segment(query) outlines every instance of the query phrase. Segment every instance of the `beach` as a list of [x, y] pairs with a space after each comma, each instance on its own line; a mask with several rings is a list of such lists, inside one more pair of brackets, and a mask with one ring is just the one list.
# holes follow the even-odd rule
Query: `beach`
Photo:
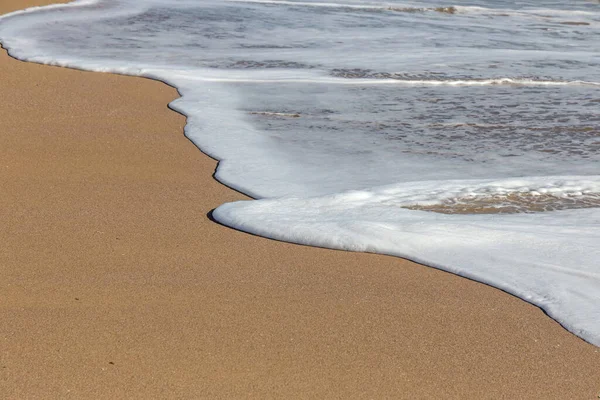
[[[217, 163], [203, 154], [182, 134], [186, 119], [166, 106], [178, 96], [175, 88], [147, 79], [78, 71], [12, 60], [3, 49], [0, 55], [0, 127], [0, 203], [2, 207], [1, 254], [0, 392], [3, 398], [473, 398], [593, 399], [600, 395], [600, 349], [571, 334], [536, 307], [489, 286], [395, 257], [328, 250], [279, 242], [235, 231], [211, 220], [210, 211], [226, 202], [245, 199], [244, 195], [222, 186], [212, 176]], [[4, 0], [0, 6], [0, 14], [53, 1]]]

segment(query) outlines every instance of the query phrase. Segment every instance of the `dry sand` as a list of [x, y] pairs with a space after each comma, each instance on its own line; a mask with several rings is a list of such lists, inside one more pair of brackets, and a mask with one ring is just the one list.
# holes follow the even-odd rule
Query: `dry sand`
[[[213, 180], [215, 162], [202, 154], [181, 134], [185, 118], [167, 109], [167, 103], [178, 95], [174, 89], [150, 80], [42, 66], [15, 61], [0, 52], [0, 209], [2, 213], [0, 235], [0, 397], [4, 399], [53, 398], [334, 398], [593, 399], [600, 394], [600, 350], [564, 330], [538, 308], [490, 287], [397, 258], [319, 249], [281, 243], [238, 232], [209, 221], [206, 213], [224, 202], [244, 198]], [[51, 1], [29, 0], [1, 0], [0, 13]]]

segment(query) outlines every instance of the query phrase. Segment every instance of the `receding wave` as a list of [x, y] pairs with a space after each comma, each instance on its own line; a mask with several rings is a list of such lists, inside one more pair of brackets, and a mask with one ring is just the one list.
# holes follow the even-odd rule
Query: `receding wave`
[[572, 209], [593, 208], [600, 207], [600, 193], [578, 194], [573, 195], [565, 194], [560, 195], [550, 194], [543, 194], [536, 192], [513, 192], [514, 193], [476, 196], [476, 195], [448, 199], [437, 204], [425, 205], [409, 205], [402, 208], [448, 214], [499, 214], [530, 213], [556, 211]]
[[464, 186], [460, 188], [460, 181], [456, 181], [443, 189], [425, 185], [421, 187], [421, 193], [413, 198], [400, 194], [395, 201], [398, 206], [406, 209], [428, 211], [446, 214], [497, 214], [532, 213], [589, 208], [600, 208], [600, 200], [599, 181], [585, 178], [573, 179], [569, 177], [562, 179], [555, 179], [548, 177], [546, 182], [541, 181], [537, 182], [535, 177], [530, 180], [510, 179], [470, 184], [464, 180]]

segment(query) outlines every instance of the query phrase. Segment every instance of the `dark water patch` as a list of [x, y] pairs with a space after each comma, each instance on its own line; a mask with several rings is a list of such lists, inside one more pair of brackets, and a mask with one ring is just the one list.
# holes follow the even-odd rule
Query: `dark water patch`
[[252, 111], [248, 114], [262, 116], [264, 117], [279, 118], [299, 118], [301, 115], [298, 113], [281, 112], [263, 111]]
[[580, 26], [588, 26], [591, 24], [586, 22], [572, 21], [566, 21], [562, 22], [558, 22], [563, 25]]
[[290, 49], [299, 48], [296, 46], [286, 45], [264, 44], [240, 44], [239, 46], [240, 48], [249, 49]]
[[353, 68], [349, 69], [341, 68], [337, 68], [330, 71], [330, 76], [351, 79], [386, 79], [406, 81], [436, 81], [476, 79], [468, 76], [451, 76], [442, 72], [430, 72], [428, 71], [420, 74], [393, 72], [389, 72], [375, 71], [368, 69]]
[[314, 66], [298, 62], [282, 60], [263, 60], [259, 61], [253, 60], [239, 60], [235, 61], [225, 61], [221, 63], [209, 65], [214, 68], [233, 69], [312, 69], [316, 67]]
[[389, 11], [407, 13], [415, 13], [434, 12], [446, 14], [453, 14], [457, 13], [456, 7], [452, 6], [446, 7], [432, 7], [428, 8], [408, 7], [388, 7], [387, 10]]

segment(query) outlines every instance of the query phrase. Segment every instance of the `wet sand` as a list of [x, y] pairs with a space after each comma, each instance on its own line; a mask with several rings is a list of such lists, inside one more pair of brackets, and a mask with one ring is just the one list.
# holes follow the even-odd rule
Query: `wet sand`
[[[145, 79], [70, 70], [19, 62], [0, 52], [0, 209], [2, 213], [0, 235], [0, 394], [6, 399], [57, 398], [291, 398], [594, 399], [600, 394], [600, 350], [569, 333], [539, 309], [491, 287], [397, 258], [320, 249], [282, 243], [241, 233], [212, 222], [206, 215], [217, 205], [244, 197], [212, 179], [216, 164], [183, 136], [184, 117], [168, 109], [166, 104], [178, 95], [172, 87]], [[0, 13], [52, 1], [32, 0], [2, 0]]]

